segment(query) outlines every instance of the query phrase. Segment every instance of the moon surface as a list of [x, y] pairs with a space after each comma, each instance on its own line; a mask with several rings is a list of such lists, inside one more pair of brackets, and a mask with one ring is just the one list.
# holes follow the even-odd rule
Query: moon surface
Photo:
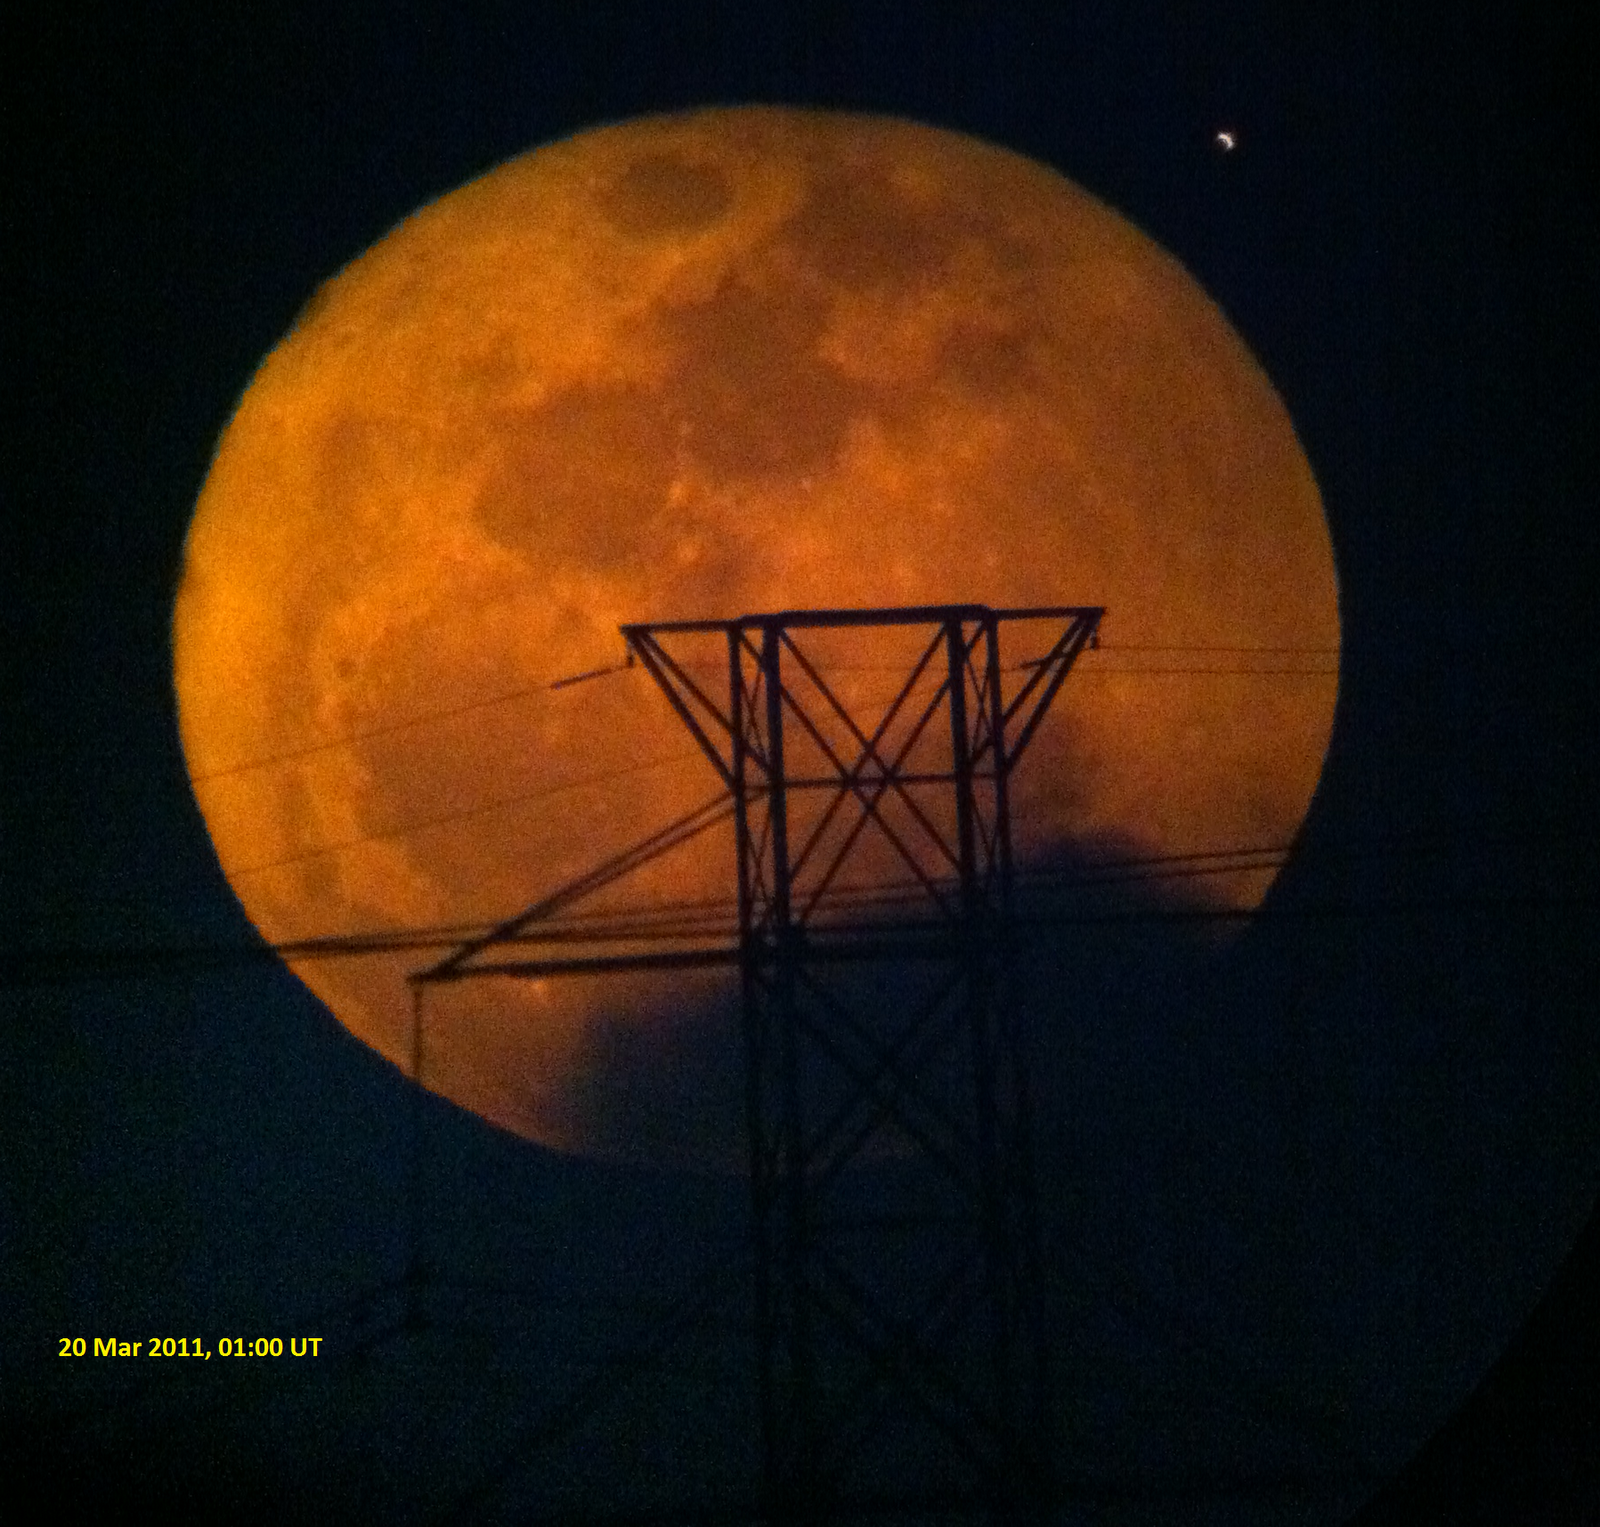
[[[1289, 845], [1317, 785], [1337, 698], [1338, 583], [1318, 490], [1283, 403], [1228, 321], [1180, 265], [1120, 216], [1053, 170], [988, 143], [897, 119], [791, 109], [729, 107], [606, 125], [523, 155], [418, 211], [325, 284], [258, 370], [222, 437], [190, 527], [174, 615], [175, 687], [185, 759], [222, 867], [248, 915], [269, 942], [487, 923], [507, 916], [710, 796], [716, 778], [639, 668], [552, 690], [552, 680], [618, 663], [621, 622], [728, 617], [765, 610], [964, 602], [1104, 605], [1103, 648], [1080, 659], [1020, 770], [1012, 805], [1021, 866]], [[735, 981], [699, 978], [485, 979], [428, 990], [423, 1084], [512, 1132], [560, 1149], [654, 1162], [715, 1156], [739, 1127]], [[411, 953], [292, 961], [293, 970], [351, 1032], [402, 1068], [412, 1063]], [[637, 897], [679, 903], [731, 894], [730, 841], [709, 836], [639, 876]], [[1197, 881], [1196, 895], [1230, 909], [1258, 905], [1273, 872], [1257, 868]], [[1283, 673], [1282, 652], [1326, 654], [1314, 672]]]

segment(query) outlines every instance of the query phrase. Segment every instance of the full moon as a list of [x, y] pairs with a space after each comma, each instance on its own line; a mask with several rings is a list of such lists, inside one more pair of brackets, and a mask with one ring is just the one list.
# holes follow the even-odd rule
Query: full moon
[[[622, 622], [729, 617], [782, 609], [960, 603], [1106, 606], [1101, 650], [1081, 657], [1025, 760], [1012, 805], [1021, 868], [1292, 845], [1320, 775], [1337, 693], [1338, 592], [1320, 494], [1283, 402], [1222, 313], [1170, 254], [1059, 172], [991, 144], [899, 119], [783, 108], [727, 108], [610, 124], [534, 150], [422, 208], [325, 284], [256, 373], [221, 438], [189, 531], [174, 614], [175, 698], [192, 785], [225, 874], [255, 927], [272, 943], [392, 930], [473, 928], [504, 918], [706, 799], [717, 781], [664, 699], [637, 667], [551, 689], [557, 679], [618, 665]], [[428, 991], [424, 1085], [509, 1131], [562, 1150], [651, 1162], [721, 1157], [740, 1122], [736, 979], [654, 976], [474, 980]], [[351, 1032], [402, 1069], [412, 1067], [411, 973], [430, 958], [413, 952], [291, 960], [295, 973]], [[730, 895], [729, 841], [709, 837], [650, 868], [638, 894], [675, 905]], [[1255, 867], [1194, 882], [1209, 904], [1248, 912], [1268, 890], [1273, 870]], [[1283, 654], [1324, 654], [1312, 671], [1284, 672]]]

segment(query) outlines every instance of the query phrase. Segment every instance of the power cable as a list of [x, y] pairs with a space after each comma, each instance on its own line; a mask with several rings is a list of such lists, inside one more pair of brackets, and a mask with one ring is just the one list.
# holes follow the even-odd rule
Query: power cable
[[229, 879], [253, 875], [315, 858], [346, 852], [373, 842], [388, 841], [406, 837], [429, 828], [556, 796], [574, 790], [670, 765], [702, 756], [696, 748], [564, 782], [536, 791], [527, 792], [416, 820], [397, 827], [304, 851], [265, 863], [224, 870]]
[[[164, 946], [14, 950], [0, 957], [0, 987], [14, 988], [273, 962], [458, 948], [493, 931], [495, 923], [403, 927], [279, 942], [229, 946], [181, 943]], [[1206, 921], [1320, 921], [1410, 915], [1428, 912], [1579, 910], [1595, 905], [1594, 894], [1508, 894], [1492, 896], [1441, 896], [1313, 904], [1284, 904], [1255, 909], [1142, 907], [1034, 914], [1020, 920], [1036, 928]], [[507, 943], [663, 942], [737, 937], [735, 900], [727, 897], [706, 897], [670, 903], [646, 903], [599, 909], [565, 908], [533, 929], [505, 939]], [[1118, 858], [1095, 865], [1020, 871], [1014, 883], [1019, 891], [1084, 888], [1267, 871], [1278, 867], [1297, 845], [1281, 843]], [[1413, 861], [1490, 850], [1592, 847], [1592, 834], [1545, 831], [1510, 833], [1440, 829], [1387, 840], [1315, 846], [1321, 857]], [[909, 879], [862, 886], [840, 886], [830, 893], [825, 909], [829, 914], [883, 912], [924, 903], [925, 887]]]
[[314, 743], [221, 768], [191, 775], [191, 783], [199, 784], [329, 751], [343, 750], [368, 740], [544, 693], [559, 691], [585, 681], [630, 669], [632, 663], [623, 663], [558, 678], [457, 705], [420, 713], [372, 729]]
[[1091, 652], [1124, 651], [1154, 652], [1255, 654], [1339, 655], [1340, 646], [1298, 645], [1225, 645], [1203, 644], [1159, 644], [1108, 642], [1102, 640]]
[[[1297, 845], [1293, 842], [1113, 858], [1086, 865], [1018, 871], [1013, 882], [1016, 889], [1096, 887], [1126, 883], [1257, 873], [1280, 868]], [[599, 910], [570, 909], [540, 926], [547, 932], [522, 940], [534, 942], [544, 937], [575, 939], [620, 935], [620, 930], [688, 936], [715, 918], [731, 919], [737, 915], [736, 898], [721, 896], [682, 900], [669, 904], [636, 904]], [[1435, 837], [1413, 834], [1391, 842], [1320, 846], [1320, 854], [1348, 859], [1399, 857], [1418, 860], [1460, 851], [1463, 839], [1460, 833], [1442, 833]], [[828, 911], [887, 909], [925, 902], [926, 890], [917, 880], [903, 878], [867, 886], [840, 886], [829, 892]], [[1588, 841], [1572, 835], [1480, 834], [1470, 844], [1478, 848], [1545, 848]], [[954, 876], [934, 877], [934, 884], [946, 890], [957, 886]]]
[[[631, 670], [633, 664], [624, 662], [536, 683], [460, 704], [419, 713], [367, 730], [328, 739], [191, 775], [194, 786], [326, 752], [348, 749], [369, 740], [541, 694], [559, 691], [589, 680]], [[1319, 656], [1338, 656], [1339, 647], [1295, 646], [1240, 646], [1104, 643], [1079, 660], [1092, 659], [1094, 652], [1202, 653]], [[1107, 669], [1096, 662], [1082, 670], [1151, 673], [1336, 673], [1336, 669], [1176, 668]], [[883, 664], [822, 664], [823, 672], [900, 672], [898, 666]], [[726, 665], [689, 661], [680, 666], [726, 672]], [[1028, 663], [1008, 665], [1007, 673], [1027, 671]]]
[[[397, 840], [434, 827], [547, 798], [572, 790], [702, 756], [697, 749], [685, 751], [557, 784], [540, 791], [519, 794], [419, 819], [391, 828], [303, 851], [261, 864], [225, 869], [229, 879], [263, 873], [315, 858], [338, 854], [376, 842]], [[1132, 674], [1149, 675], [1182, 674], [1210, 675], [1263, 673], [1299, 676], [1338, 676], [1331, 670], [1324, 674], [1310, 670], [1131, 669], [1095, 670], [1100, 674]], [[320, 751], [344, 745], [330, 742], [308, 751]]]
[[1074, 678], [1193, 676], [1233, 677], [1307, 677], [1336, 678], [1340, 676], [1337, 668], [1259, 668], [1237, 667], [1120, 667], [1093, 665], [1074, 670]]
[[[432, 934], [417, 938], [398, 932], [375, 939], [337, 938], [292, 944], [222, 945], [24, 950], [0, 956], [0, 989], [18, 989], [106, 980], [133, 980], [287, 961], [455, 948], [459, 941]], [[1013, 924], [1023, 932], [1169, 924], [1247, 923], [1263, 925], [1399, 919], [1444, 914], [1455, 916], [1537, 916], [1560, 912], [1579, 914], [1600, 908], [1600, 891], [1564, 895], [1498, 895], [1389, 898], [1382, 901], [1291, 904], [1265, 908], [1127, 908], [1019, 917]], [[649, 942], [667, 942], [674, 938], [708, 941], [714, 929], [651, 931]], [[509, 945], [560, 941], [526, 934], [506, 938]], [[737, 963], [731, 926], [725, 963]], [[615, 942], [645, 941], [646, 935], [624, 933]], [[946, 929], [948, 924], [928, 922], [927, 931]]]

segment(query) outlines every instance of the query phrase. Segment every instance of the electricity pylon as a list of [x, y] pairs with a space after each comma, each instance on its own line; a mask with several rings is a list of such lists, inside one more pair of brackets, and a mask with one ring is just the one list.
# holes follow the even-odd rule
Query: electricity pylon
[[[622, 635], [717, 771], [724, 793], [667, 830], [449, 956], [416, 980], [730, 962], [740, 969], [766, 1514], [774, 1521], [802, 1522], [919, 1484], [940, 1498], [965, 1497], [1000, 1516], [1036, 1520], [1049, 1497], [1050, 1420], [1024, 1026], [1014, 980], [1010, 789], [1015, 770], [1079, 653], [1096, 640], [1101, 608], [952, 606], [796, 611], [728, 619], [624, 625]], [[492, 949], [526, 937], [536, 922], [699, 832], [732, 808], [739, 930], [736, 946], [583, 960], [495, 960]], [[1001, 629], [1026, 623], [1054, 634], [1009, 701], [1004, 698]], [[859, 659], [887, 651], [899, 680], [888, 696], [862, 697]], [[707, 644], [727, 676], [725, 693], [697, 678]], [[890, 871], [901, 888], [882, 896]]]
[[[625, 625], [623, 635], [720, 774], [734, 807], [759, 1364], [769, 1508], [796, 1519], [852, 1494], [853, 1473], [878, 1474], [886, 1448], [919, 1455], [901, 1416], [885, 1415], [884, 1398], [898, 1401], [958, 1455], [977, 1494], [1024, 1510], [1044, 1498], [1048, 1433], [1025, 1046], [1011, 982], [1010, 778], [1080, 650], [1096, 636], [1100, 609], [945, 607], [792, 612], [721, 621]], [[873, 718], [860, 719], [810, 647], [822, 632], [900, 629], [916, 639], [903, 680]], [[871, 843], [920, 890], [920, 919], [838, 921], [828, 897]], [[1002, 693], [1001, 625], [1026, 620], [1066, 623], [1008, 705]], [[711, 696], [672, 649], [689, 638], [721, 636], [729, 672], [726, 701]], [[888, 989], [832, 978], [832, 968], [871, 962], [897, 971]], [[905, 1191], [854, 1193], [847, 1168], [865, 1164]], [[903, 974], [908, 961], [928, 968], [920, 982]]]

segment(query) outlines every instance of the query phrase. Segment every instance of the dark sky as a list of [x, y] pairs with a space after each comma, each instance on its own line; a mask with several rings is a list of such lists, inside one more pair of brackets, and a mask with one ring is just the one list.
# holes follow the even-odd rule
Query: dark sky
[[[891, 111], [979, 134], [1049, 162], [1131, 217], [1187, 265], [1237, 325], [1286, 399], [1324, 493], [1340, 573], [1345, 655], [1334, 741], [1302, 843], [1258, 927], [1221, 960], [1144, 935], [1056, 952], [1088, 1015], [1062, 1054], [1052, 1205], [1083, 1294], [1063, 1320], [1091, 1448], [1141, 1521], [1161, 1489], [1191, 1492], [1176, 1521], [1317, 1520], [1384, 1487], [1361, 1521], [1578, 1521], [1596, 1442], [1600, 1036], [1595, 1033], [1594, 789], [1595, 347], [1600, 325], [1592, 48], [1581, 24], [1499, 6], [1339, 7], [1312, 23], [1294, 6], [1160, 7], [588, 5], [272, 7], [248, 21], [219, 6], [80, 21], [71, 7], [9, 7], [1, 49], [5, 257], [3, 950], [0, 1051], [0, 1439], [47, 1490], [206, 1520], [241, 1498], [286, 1520], [476, 1518], [574, 1500], [593, 1508], [729, 1495], [739, 1485], [748, 1384], [735, 1325], [743, 1284], [712, 1290], [722, 1311], [637, 1380], [556, 1421], [623, 1338], [738, 1240], [737, 1189], [563, 1161], [430, 1104], [418, 1194], [407, 1088], [272, 964], [136, 961], [93, 980], [72, 950], [247, 948], [253, 936], [219, 870], [186, 780], [173, 715], [168, 624], [183, 534], [215, 441], [254, 368], [317, 285], [417, 206], [529, 146], [609, 119], [708, 102], [776, 101]], [[321, 1333], [332, 1356], [226, 1373], [56, 1356], [62, 1337]], [[423, 1331], [395, 1328], [416, 1204], [432, 1277]], [[1312, 1516], [1289, 1515], [1265, 1477], [1297, 1470], [1340, 1479]]]

